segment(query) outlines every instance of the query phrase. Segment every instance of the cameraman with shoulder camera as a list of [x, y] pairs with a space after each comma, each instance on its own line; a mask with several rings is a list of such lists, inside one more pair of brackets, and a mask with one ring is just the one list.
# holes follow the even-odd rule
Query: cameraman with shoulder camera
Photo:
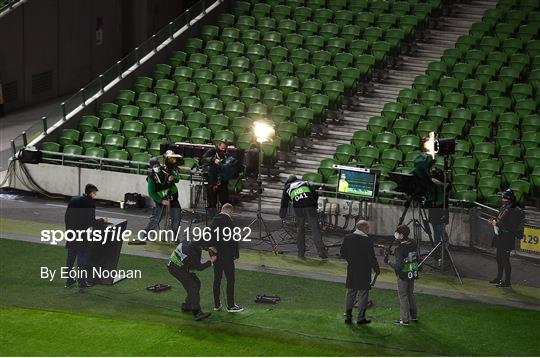
[[208, 167], [207, 186], [207, 202], [209, 218], [213, 218], [217, 213], [218, 198], [221, 206], [229, 202], [228, 180], [222, 176], [222, 167], [225, 163], [228, 156], [227, 150], [228, 146], [227, 142], [223, 141], [219, 141], [215, 147], [206, 151], [201, 159], [201, 164]]
[[409, 238], [410, 230], [408, 226], [404, 225], [399, 225], [396, 229], [394, 236], [399, 243], [394, 252], [395, 260], [393, 263], [388, 260], [389, 251], [385, 253], [384, 262], [390, 265], [395, 271], [397, 278], [397, 283], [398, 295], [400, 303], [400, 319], [393, 322], [398, 325], [404, 326], [408, 325], [410, 321], [418, 321], [417, 316], [417, 310], [416, 301], [414, 295], [414, 280], [418, 278], [417, 245]]
[[175, 170], [161, 165], [157, 157], [152, 157], [149, 162], [149, 169], [147, 179], [147, 183], [148, 195], [154, 200], [155, 204], [153, 211], [148, 224], [144, 232], [145, 237], [138, 241], [131, 241], [130, 244], [146, 244], [146, 237], [149, 231], [154, 230], [158, 225], [166, 207], [170, 207], [170, 212], [172, 224], [172, 229], [175, 235], [179, 229], [181, 221], [181, 207], [178, 198], [178, 190], [176, 186], [180, 179]]

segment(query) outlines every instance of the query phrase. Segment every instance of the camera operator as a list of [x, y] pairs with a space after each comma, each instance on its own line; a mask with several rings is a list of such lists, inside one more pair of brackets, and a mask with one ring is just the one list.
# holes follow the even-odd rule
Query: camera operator
[[171, 255], [167, 266], [168, 270], [182, 285], [186, 291], [187, 296], [181, 307], [182, 312], [192, 312], [197, 321], [210, 317], [210, 313], [206, 313], [201, 310], [200, 303], [200, 292], [201, 282], [193, 270], [201, 271], [209, 267], [216, 261], [216, 257], [213, 253], [212, 247], [208, 249], [211, 258], [202, 264], [201, 260], [202, 250], [205, 243], [202, 241], [187, 240], [180, 243], [175, 249]]
[[221, 310], [222, 305], [220, 299], [221, 285], [221, 281], [224, 273], [227, 281], [227, 312], [232, 313], [242, 312], [245, 309], [235, 304], [234, 296], [235, 284], [235, 260], [239, 258], [239, 247], [238, 242], [231, 237], [234, 228], [234, 224], [232, 217], [234, 210], [232, 204], [226, 203], [221, 207], [221, 212], [214, 217], [211, 222], [210, 227], [212, 234], [212, 246], [216, 248], [217, 252], [217, 258], [213, 266], [214, 270], [213, 292], [214, 300], [214, 310]]
[[147, 179], [147, 183], [148, 195], [154, 200], [155, 204], [153, 211], [148, 224], [144, 232], [145, 237], [137, 241], [131, 241], [130, 244], [146, 244], [145, 238], [148, 232], [157, 228], [163, 214], [165, 208], [169, 206], [172, 225], [172, 229], [175, 235], [179, 229], [181, 221], [181, 208], [178, 199], [178, 190], [176, 186], [180, 179], [179, 176], [173, 168], [167, 168], [161, 165], [158, 158], [154, 157], [149, 160], [149, 169]]
[[[428, 220], [432, 227], [433, 231], [433, 237], [434, 245], [436, 245], [440, 242], [448, 242], [448, 237], [444, 227], [449, 223], [449, 216], [448, 209], [444, 207], [444, 197], [445, 193], [444, 186], [444, 173], [440, 170], [436, 169], [431, 172], [432, 181], [434, 185], [434, 194], [431, 199], [426, 202], [426, 206], [428, 207]], [[434, 255], [436, 259], [440, 259], [440, 251], [436, 251]], [[448, 202], [448, 196], [445, 201]]]
[[298, 257], [304, 258], [306, 248], [305, 241], [305, 223], [307, 219], [310, 226], [312, 234], [312, 239], [318, 252], [320, 258], [324, 259], [328, 258], [326, 247], [324, 245], [318, 222], [317, 211], [317, 206], [318, 196], [316, 192], [312, 190], [308, 183], [298, 179], [295, 175], [291, 175], [286, 182], [282, 195], [280, 216], [283, 220], [286, 216], [287, 210], [290, 202], [293, 202], [293, 207], [297, 222], [297, 237]]
[[[496, 218], [490, 221], [494, 231], [494, 235], [492, 244], [496, 249], [496, 258], [498, 271], [496, 277], [489, 282], [497, 285], [497, 287], [506, 288], [511, 287], [511, 270], [510, 255], [511, 251], [515, 249], [515, 245], [516, 239], [521, 239], [523, 236], [523, 229], [524, 215], [522, 211], [517, 205], [515, 195], [511, 189], [508, 189], [501, 193], [501, 201], [502, 205]], [[505, 274], [504, 281], [502, 281], [503, 277], [503, 273]]]
[[222, 174], [222, 166], [225, 162], [228, 156], [227, 150], [228, 146], [227, 142], [223, 141], [219, 141], [215, 147], [206, 151], [201, 159], [201, 164], [208, 167], [208, 171], [207, 180], [208, 184], [207, 189], [207, 201], [209, 218], [213, 218], [218, 212], [218, 198], [221, 205], [229, 202], [228, 180], [225, 179]]
[[371, 275], [372, 271], [378, 275], [380, 271], [378, 263], [375, 254], [372, 240], [369, 236], [370, 226], [367, 221], [361, 220], [357, 223], [355, 232], [344, 237], [339, 256], [347, 261], [346, 293], [345, 324], [352, 324], [352, 310], [358, 296], [358, 313], [357, 324], [368, 324], [372, 321], [367, 319], [365, 313], [368, 306], [368, 294], [372, 284]]
[[417, 308], [414, 293], [414, 280], [418, 278], [417, 247], [416, 243], [409, 239], [410, 229], [405, 225], [399, 225], [396, 229], [394, 236], [399, 243], [394, 252], [395, 259], [394, 263], [388, 261], [389, 252], [385, 252], [384, 262], [390, 265], [394, 270], [397, 277], [397, 283], [398, 295], [400, 303], [400, 319], [393, 322], [398, 325], [404, 326], [408, 325], [410, 321], [418, 321], [417, 316]]

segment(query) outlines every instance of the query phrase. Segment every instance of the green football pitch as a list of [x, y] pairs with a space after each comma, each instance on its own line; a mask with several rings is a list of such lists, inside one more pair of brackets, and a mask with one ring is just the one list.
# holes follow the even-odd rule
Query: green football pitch
[[[21, 355], [123, 355], [190, 355], [265, 355], [269, 356], [322, 355], [440, 355], [535, 356], [540, 350], [539, 332], [540, 312], [417, 294], [420, 322], [406, 327], [397, 327], [391, 322], [399, 316], [396, 291], [375, 288], [370, 294], [376, 305], [367, 312], [373, 320], [371, 325], [358, 327], [343, 325], [344, 286], [337, 283], [242, 270], [237, 270], [237, 301], [248, 309], [238, 315], [215, 311], [207, 321], [195, 322], [191, 316], [180, 312], [179, 308], [184, 296], [183, 290], [167, 272], [164, 260], [125, 255], [120, 256], [120, 269], [142, 269], [142, 278], [125, 280], [113, 286], [96, 286], [81, 292], [76, 288], [65, 289], [63, 280], [57, 278], [51, 282], [40, 278], [40, 267], [60, 268], [65, 260], [65, 248], [7, 240], [0, 240], [0, 356]], [[200, 273], [202, 284], [202, 307], [211, 308], [211, 269]], [[264, 293], [282, 296], [282, 301], [272, 306], [252, 303], [255, 295]], [[173, 290], [155, 294], [145, 290], [145, 286], [159, 282], [173, 284]]]

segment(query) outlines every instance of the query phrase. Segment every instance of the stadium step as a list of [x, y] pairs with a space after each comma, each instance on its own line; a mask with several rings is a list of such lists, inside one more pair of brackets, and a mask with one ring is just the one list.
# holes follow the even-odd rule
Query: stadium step
[[[435, 19], [433, 28], [427, 29], [417, 36], [412, 45], [413, 51], [401, 55], [393, 61], [396, 65], [377, 74], [368, 86], [369, 90], [365, 92], [359, 91], [354, 97], [345, 99], [341, 120], [328, 120], [324, 134], [313, 136], [304, 141], [306, 145], [301, 148], [297, 146], [293, 152], [287, 154], [287, 162], [278, 162], [276, 166], [279, 170], [279, 175], [275, 177], [268, 177], [263, 174], [262, 210], [266, 213], [276, 214], [279, 210], [283, 184], [291, 173], [300, 176], [309, 172], [316, 172], [321, 160], [332, 157], [338, 144], [349, 143], [354, 131], [366, 128], [369, 118], [380, 114], [385, 103], [396, 100], [400, 90], [410, 86], [417, 75], [424, 74], [429, 63], [440, 59], [445, 49], [453, 47], [459, 36], [467, 34], [471, 25], [475, 22], [480, 21], [485, 10], [496, 7], [496, 0], [486, 0], [478, 1], [474, 0], [467, 3], [450, 3], [445, 9], [444, 15]], [[256, 210], [257, 199], [242, 202], [241, 210]]]

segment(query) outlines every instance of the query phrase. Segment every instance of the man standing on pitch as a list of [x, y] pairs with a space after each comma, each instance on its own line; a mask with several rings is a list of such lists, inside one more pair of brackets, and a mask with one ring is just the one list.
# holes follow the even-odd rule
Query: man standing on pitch
[[222, 306], [220, 299], [220, 291], [222, 277], [224, 273], [227, 281], [227, 311], [231, 313], [236, 313], [241, 312], [245, 309], [235, 304], [234, 296], [235, 274], [235, 260], [239, 258], [239, 248], [238, 241], [234, 240], [233, 234], [234, 226], [232, 218], [234, 210], [232, 204], [226, 203], [221, 207], [221, 212], [212, 219], [210, 226], [212, 236], [212, 246], [216, 248], [217, 252], [217, 257], [213, 267], [214, 271], [213, 293], [214, 299], [214, 310], [220, 310]]
[[[83, 231], [91, 227], [96, 229], [106, 223], [107, 219], [96, 219], [95, 214], [96, 207], [95, 200], [98, 190], [96, 186], [92, 184], [87, 184], [85, 188], [85, 193], [81, 196], [74, 197], [69, 201], [65, 215], [65, 222], [66, 230]], [[75, 264], [75, 260], [77, 260], [77, 269], [81, 272], [77, 275], [79, 288], [85, 288], [90, 286], [85, 277], [89, 277], [87, 270], [87, 261], [88, 257], [89, 243], [86, 236], [83, 236], [85, 240], [81, 242], [77, 241], [66, 241], [67, 256], [66, 265], [68, 271], [72, 270]], [[66, 282], [66, 288], [72, 287], [76, 281], [69, 277]]]
[[372, 321], [367, 319], [365, 314], [368, 303], [368, 295], [372, 281], [371, 276], [372, 270], [377, 276], [380, 272], [379, 266], [376, 258], [372, 241], [368, 235], [370, 231], [370, 226], [367, 221], [361, 220], [357, 223], [355, 232], [346, 236], [342, 244], [340, 253], [341, 257], [347, 261], [346, 293], [345, 324], [352, 324], [352, 311], [355, 303], [358, 297], [358, 313], [357, 324], [367, 324]]
[[328, 258], [326, 247], [324, 245], [318, 222], [317, 214], [318, 196], [316, 192], [312, 190], [308, 183], [298, 179], [295, 175], [291, 175], [286, 182], [285, 187], [283, 191], [281, 203], [280, 216], [282, 219], [286, 217], [287, 210], [290, 202], [292, 202], [297, 224], [297, 237], [298, 257], [303, 258], [305, 254], [306, 247], [305, 242], [305, 222], [307, 220], [311, 229], [313, 241], [317, 249], [320, 258], [324, 259]]

